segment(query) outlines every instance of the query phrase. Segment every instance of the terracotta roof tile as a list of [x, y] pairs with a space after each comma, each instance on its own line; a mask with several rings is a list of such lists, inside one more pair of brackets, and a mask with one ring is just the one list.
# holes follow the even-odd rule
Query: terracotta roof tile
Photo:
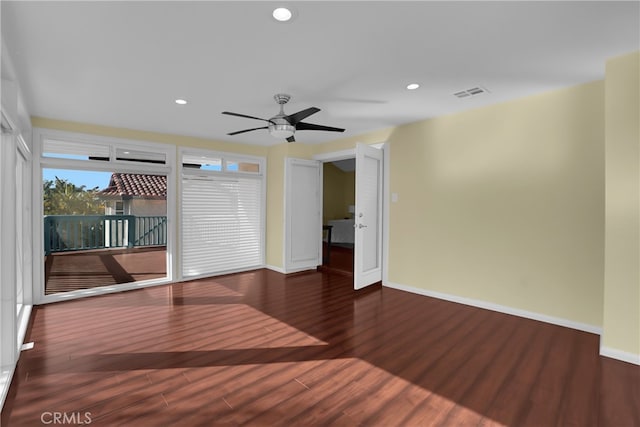
[[166, 176], [141, 174], [117, 173], [112, 173], [108, 187], [97, 193], [108, 198], [115, 197], [129, 197], [158, 199], [166, 199], [167, 189]]

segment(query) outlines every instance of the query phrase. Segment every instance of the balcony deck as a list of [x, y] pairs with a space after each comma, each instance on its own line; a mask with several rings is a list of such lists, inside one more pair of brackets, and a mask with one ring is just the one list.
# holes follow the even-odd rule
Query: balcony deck
[[81, 289], [85, 289], [166, 277], [166, 246], [147, 247], [149, 246], [124, 249], [108, 249], [55, 253], [45, 257], [45, 295]]

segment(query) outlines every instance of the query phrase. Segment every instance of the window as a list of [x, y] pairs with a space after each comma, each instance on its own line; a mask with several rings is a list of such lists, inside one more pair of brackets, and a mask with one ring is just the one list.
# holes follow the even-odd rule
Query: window
[[[225, 155], [214, 155], [209, 153], [204, 155], [184, 154], [182, 160], [183, 166], [182, 189], [182, 277], [192, 277], [217, 274], [260, 267], [264, 264], [264, 178], [262, 174], [264, 159], [244, 159], [227, 160]], [[252, 165], [245, 168], [240, 165]]]
[[110, 149], [108, 145], [94, 144], [88, 144], [83, 142], [59, 140], [59, 139], [46, 138], [42, 140], [43, 157], [78, 160], [108, 161], [110, 156]]
[[[158, 152], [142, 150], [137, 147], [117, 147], [113, 148], [110, 144], [97, 143], [93, 141], [83, 141], [67, 140], [56, 138], [44, 138], [42, 143], [43, 147], [43, 157], [74, 160], [82, 160], [108, 162], [113, 159], [118, 161], [165, 165], [167, 161], [167, 155], [162, 152]], [[111, 154], [115, 151], [115, 157]]]
[[194, 155], [184, 154], [182, 163], [184, 168], [195, 169], [206, 171], [210, 171], [236, 173], [244, 173], [261, 174], [260, 160], [239, 159], [232, 157], [216, 155]]
[[158, 153], [147, 151], [141, 151], [128, 148], [116, 148], [116, 160], [132, 162], [146, 163], [157, 164], [166, 164], [166, 155], [163, 153]]

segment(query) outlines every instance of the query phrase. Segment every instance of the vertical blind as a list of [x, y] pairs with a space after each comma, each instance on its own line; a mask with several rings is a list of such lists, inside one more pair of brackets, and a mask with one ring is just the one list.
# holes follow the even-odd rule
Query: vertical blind
[[221, 273], [253, 268], [263, 265], [262, 177], [256, 176], [221, 177], [184, 175], [182, 189], [182, 273], [184, 277]]

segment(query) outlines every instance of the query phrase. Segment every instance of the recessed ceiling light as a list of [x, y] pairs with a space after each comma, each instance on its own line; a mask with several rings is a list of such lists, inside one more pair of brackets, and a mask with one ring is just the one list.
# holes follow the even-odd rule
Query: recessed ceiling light
[[409, 90], [414, 90], [419, 88], [420, 86], [420, 85], [416, 83], [412, 83], [406, 86], [408, 87], [405, 87]]
[[175, 102], [176, 104], [183, 105], [187, 104], [187, 101], [183, 99], [176, 99]]
[[292, 13], [289, 9], [282, 7], [274, 9], [274, 10], [272, 14], [274, 18], [278, 21], [283, 22], [289, 21], [292, 17]]

